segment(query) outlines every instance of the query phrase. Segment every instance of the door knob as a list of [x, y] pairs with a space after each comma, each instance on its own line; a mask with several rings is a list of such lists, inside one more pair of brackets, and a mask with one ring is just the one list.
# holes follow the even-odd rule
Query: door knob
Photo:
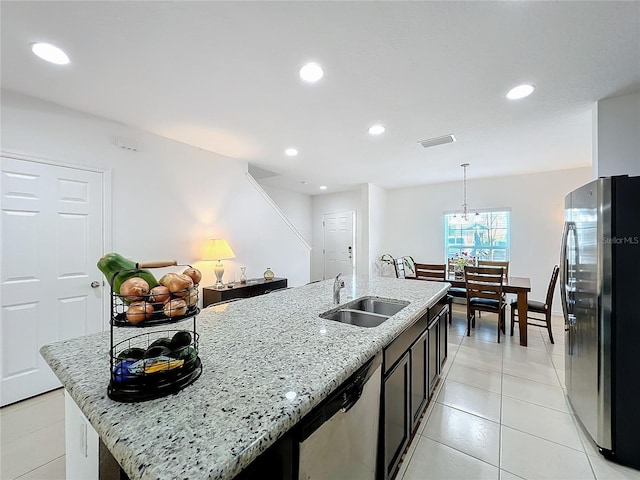
[[100, 282], [96, 281], [92, 281], [90, 285], [93, 288], [98, 288], [100, 286]]

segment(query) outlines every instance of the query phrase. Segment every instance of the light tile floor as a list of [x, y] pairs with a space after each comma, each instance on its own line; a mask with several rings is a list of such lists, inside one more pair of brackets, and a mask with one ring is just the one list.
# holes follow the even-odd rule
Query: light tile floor
[[594, 480], [640, 479], [640, 472], [605, 460], [584, 433], [571, 413], [565, 397], [563, 320], [560, 316], [553, 319], [555, 344], [551, 344], [545, 329], [529, 327], [528, 347], [520, 347], [517, 326], [513, 337], [501, 337], [501, 344], [497, 343], [497, 320], [495, 315], [483, 314], [470, 336], [466, 336], [466, 315], [464, 306], [454, 305], [453, 322], [449, 330], [448, 360], [443, 377], [403, 461], [396, 480], [482, 479], [503, 480], [521, 479]]
[[21, 480], [56, 480], [65, 478], [64, 406], [63, 389], [59, 389], [0, 409], [0, 479], [7, 480], [19, 478]]
[[[480, 319], [470, 337], [465, 336], [466, 323], [464, 307], [455, 305], [453, 323], [449, 331], [449, 356], [443, 377], [425, 414], [416, 436], [409, 447], [396, 480], [486, 479], [501, 480], [527, 479], [640, 480], [640, 472], [605, 460], [577, 424], [566, 402], [564, 390], [564, 351], [562, 318], [554, 318], [555, 345], [550, 344], [545, 330], [529, 327], [529, 347], [520, 347], [517, 334], [503, 338], [503, 343], [496, 344], [496, 317], [487, 313]], [[0, 409], [0, 479], [52, 480], [65, 479], [64, 432], [64, 397], [61, 389]]]

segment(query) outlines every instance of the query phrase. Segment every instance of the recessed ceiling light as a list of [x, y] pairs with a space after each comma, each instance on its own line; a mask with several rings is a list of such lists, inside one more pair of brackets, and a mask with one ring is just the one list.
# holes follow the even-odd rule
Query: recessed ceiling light
[[524, 98], [528, 96], [534, 91], [535, 87], [531, 85], [527, 84], [522, 84], [511, 89], [507, 94], [507, 98], [513, 100], [520, 99]]
[[310, 62], [305, 65], [301, 68], [299, 72], [300, 76], [304, 81], [312, 83], [319, 81], [324, 75], [324, 71], [322, 67], [318, 64], [314, 62]]
[[298, 150], [294, 148], [287, 148], [284, 153], [288, 156], [295, 156], [298, 154]]
[[319, 187], [321, 190], [326, 190], [327, 188], [327, 186], [323, 185]]
[[381, 125], [373, 125], [368, 130], [371, 135], [378, 135], [382, 134], [385, 130], [385, 127]]
[[53, 45], [46, 43], [34, 43], [31, 47], [34, 54], [40, 58], [51, 63], [59, 65], [65, 65], [70, 63], [69, 58], [66, 53], [59, 48]]

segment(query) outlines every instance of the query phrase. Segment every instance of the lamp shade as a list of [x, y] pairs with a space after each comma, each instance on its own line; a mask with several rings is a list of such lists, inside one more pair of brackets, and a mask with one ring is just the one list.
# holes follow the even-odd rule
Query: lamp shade
[[202, 260], [216, 260], [230, 259], [235, 258], [235, 255], [228, 243], [225, 239], [210, 239], [205, 250]]

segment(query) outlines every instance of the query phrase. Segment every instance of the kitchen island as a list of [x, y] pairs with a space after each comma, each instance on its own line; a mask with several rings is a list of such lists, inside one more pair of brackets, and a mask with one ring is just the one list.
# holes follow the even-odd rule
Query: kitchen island
[[410, 302], [405, 308], [375, 328], [363, 328], [320, 318], [320, 314], [338, 307], [332, 303], [333, 280], [306, 285], [203, 310], [196, 319], [200, 335], [199, 352], [203, 365], [203, 375], [193, 384], [176, 394], [155, 400], [131, 404], [115, 402], [107, 397], [107, 385], [109, 381], [109, 333], [88, 336], [44, 346], [41, 352], [72, 399], [89, 421], [106, 447], [131, 479], [163, 478], [218, 479], [233, 478], [292, 427], [369, 359], [380, 352], [445, 295], [449, 283], [421, 282], [387, 278], [346, 277], [341, 304], [364, 295]]

